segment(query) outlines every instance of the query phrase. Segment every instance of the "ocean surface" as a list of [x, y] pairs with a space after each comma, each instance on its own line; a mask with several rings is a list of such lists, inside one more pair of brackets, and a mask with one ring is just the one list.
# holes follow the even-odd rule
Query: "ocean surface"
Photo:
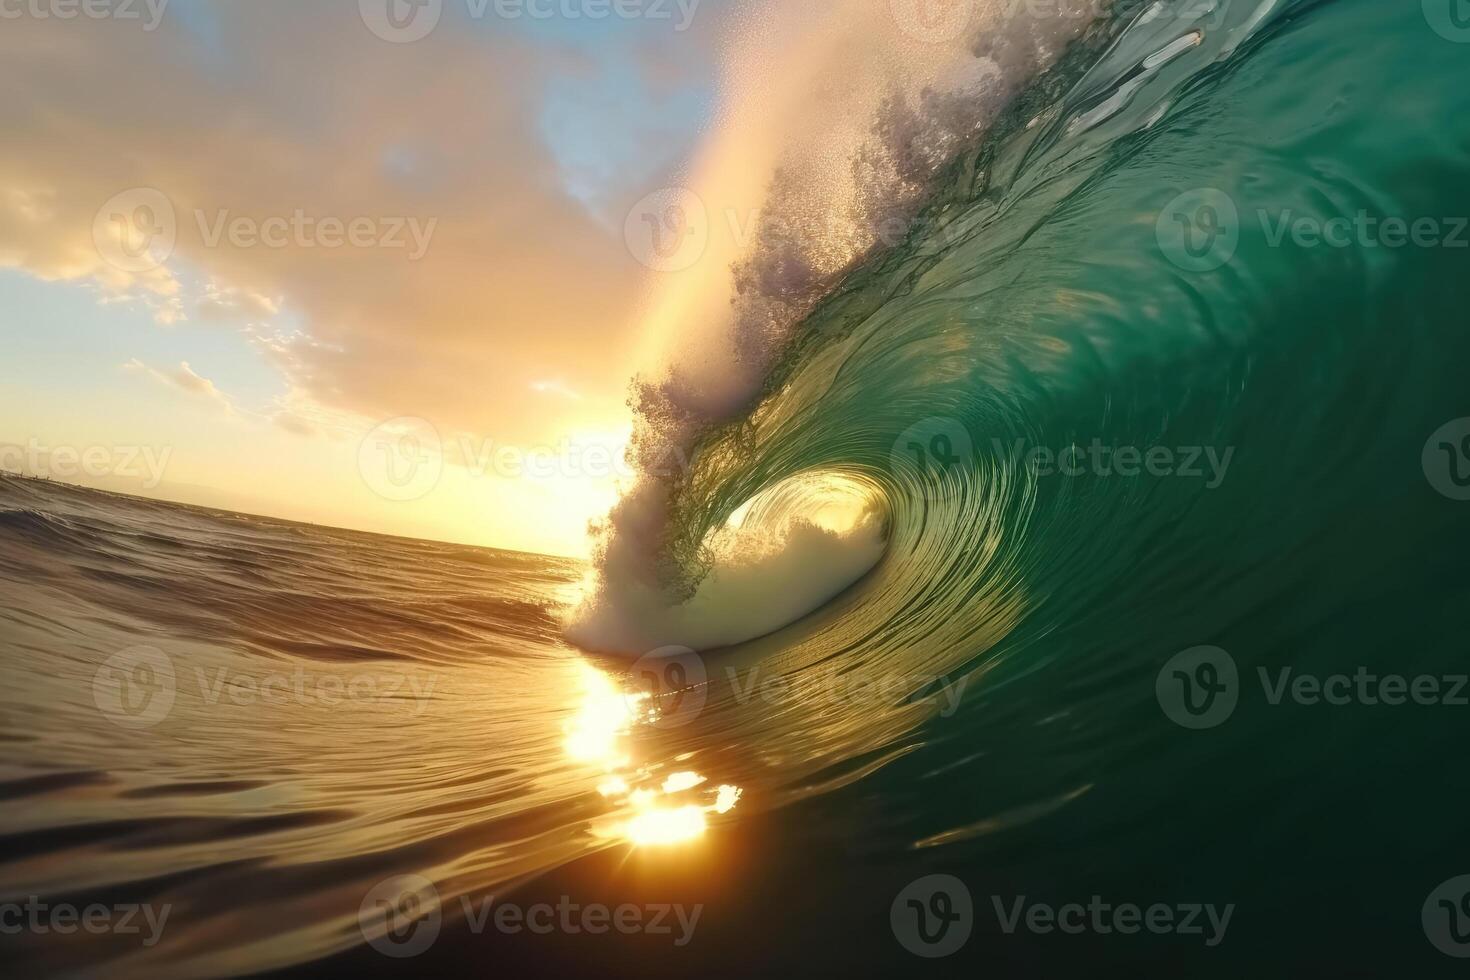
[[[754, 497], [784, 485], [783, 514], [824, 486], [859, 496], [881, 532], [881, 556], [853, 585], [776, 633], [714, 651], [654, 644], [634, 657], [585, 653], [563, 635], [589, 569], [572, 561], [357, 534], [0, 477], [0, 902], [148, 907], [158, 928], [4, 935], [5, 962], [16, 971], [151, 976], [413, 969], [456, 975], [736, 976], [785, 961], [816, 975], [1422, 977], [1460, 975], [1470, 945], [1466, 770], [1470, 512], [1470, 129], [1470, 10], [1434, 0], [1222, 0], [1218, 3], [1119, 3], [939, 173], [911, 235], [871, 257], [806, 318], [749, 414], [704, 434], [674, 493], [664, 566], [689, 591], [713, 575], [707, 541]], [[556, 928], [544, 935], [482, 914], [498, 906], [665, 907], [673, 930]], [[709, 615], [758, 619], [772, 585]]]

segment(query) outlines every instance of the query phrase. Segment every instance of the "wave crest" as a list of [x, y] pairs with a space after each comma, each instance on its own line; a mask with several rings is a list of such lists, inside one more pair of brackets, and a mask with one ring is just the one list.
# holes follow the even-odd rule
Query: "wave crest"
[[[760, 195], [755, 224], [716, 246], [695, 280], [681, 279], [656, 300], [649, 318], [666, 332], [667, 362], [652, 375], [635, 379], [631, 403], [637, 416], [631, 454], [642, 475], [600, 528], [597, 592], [573, 615], [569, 637], [588, 646], [632, 652], [677, 642], [695, 646], [748, 640], [818, 606], [873, 563], [881, 549], [870, 534], [834, 542], [829, 535], [799, 530], [777, 536], [792, 552], [768, 551], [760, 562], [712, 562], [706, 539], [744, 501], [794, 474], [784, 471], [737, 500], [721, 493], [717, 508], [694, 515], [686, 499], [691, 485], [727, 468], [708, 453], [742, 453], [739, 424], [779, 382], [772, 372], [789, 350], [798, 326], [860, 269], [911, 237], [938, 173], [981, 134], [1009, 99], [1091, 24], [1091, 2], [1063, 3], [1046, 18], [1028, 17], [1015, 5], [981, 5], [968, 33], [942, 45], [906, 34], [890, 0], [868, 0], [836, 10], [800, 9], [775, 3], [760, 7], [729, 45], [723, 125], [692, 180], [699, 194], [718, 214], [739, 215], [748, 192]], [[813, 585], [790, 589], [767, 616], [714, 608], [721, 601], [771, 606], [760, 590], [736, 585], [745, 573]], [[773, 84], [789, 89], [799, 79], [800, 107], [782, 109], [773, 97]], [[810, 571], [820, 559], [832, 568], [818, 583]], [[765, 167], [769, 176], [753, 188], [750, 174]], [[736, 617], [748, 620], [744, 629], [726, 628]], [[719, 567], [719, 584], [701, 585]], [[707, 631], [692, 626], [696, 618], [710, 622]], [[692, 466], [668, 467], [671, 460], [692, 461]]]

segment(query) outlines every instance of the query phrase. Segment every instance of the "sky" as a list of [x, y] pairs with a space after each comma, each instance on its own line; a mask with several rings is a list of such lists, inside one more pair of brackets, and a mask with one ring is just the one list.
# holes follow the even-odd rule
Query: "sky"
[[912, 197], [935, 136], [957, 119], [978, 125], [1018, 79], [1086, 21], [1059, 16], [1038, 35], [1015, 5], [966, 0], [385, 0], [0, 0], [0, 251], [0, 468], [112, 490], [341, 527], [558, 555], [591, 556], [593, 521], [649, 530], [624, 452], [633, 431], [633, 378], [660, 383], [690, 430], [738, 411], [759, 388], [766, 363], [742, 331], [787, 330], [807, 302], [871, 244], [876, 223]]
[[715, 54], [727, 5], [720, 1], [413, 0], [7, 0], [0, 4], [0, 77], [11, 96], [0, 104], [0, 466], [90, 486], [336, 526], [554, 554], [586, 555], [588, 520], [608, 511], [627, 475], [620, 451], [629, 434], [628, 385], [646, 345], [639, 319], [657, 272], [624, 236], [633, 203], [677, 180], [710, 123], [716, 96]]

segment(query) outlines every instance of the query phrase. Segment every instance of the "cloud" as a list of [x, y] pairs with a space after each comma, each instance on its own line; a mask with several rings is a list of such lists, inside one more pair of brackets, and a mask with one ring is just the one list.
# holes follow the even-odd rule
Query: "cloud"
[[[551, 80], [566, 81], [569, 64], [592, 74], [585, 56], [487, 24], [456, 22], [465, 12], [447, 4], [444, 24], [427, 40], [389, 45], [365, 29], [355, 0], [199, 4], [210, 24], [172, 10], [155, 32], [118, 20], [13, 20], [0, 33], [0, 80], [25, 96], [0, 103], [0, 263], [46, 279], [97, 283], [105, 296], [147, 303], [160, 321], [247, 324], [290, 388], [326, 407], [378, 419], [410, 414], [507, 439], [548, 438], [553, 420], [528, 387], [552, 371], [562, 385], [585, 395], [578, 412], [622, 405], [646, 272], [628, 253], [619, 228], [590, 211], [563, 186], [557, 159], [542, 137], [540, 111]], [[667, 89], [699, 68], [700, 58], [668, 59], [642, 66]], [[605, 189], [608, 200], [637, 199], [642, 186]], [[670, 44], [707, 44], [691, 31]], [[135, 208], [137, 189], [148, 189], [148, 208]]]
[[196, 308], [203, 319], [217, 321], [230, 321], [238, 319], [263, 320], [275, 316], [281, 312], [279, 302], [269, 297], [238, 289], [223, 286], [214, 282], [208, 282], [196, 304]]
[[215, 403], [228, 414], [233, 413], [234, 409], [231, 400], [208, 379], [201, 376], [194, 371], [187, 361], [182, 362], [175, 368], [159, 370], [135, 358], [123, 365], [125, 370], [144, 373], [158, 382], [177, 389], [190, 395], [203, 398]]
[[567, 400], [578, 401], [583, 397], [580, 393], [561, 382], [549, 381], [536, 381], [531, 384], [532, 390], [544, 395], [553, 395]]
[[302, 417], [286, 412], [282, 412], [274, 415], [272, 421], [282, 429], [293, 434], [309, 437], [317, 435], [319, 430], [311, 423]]

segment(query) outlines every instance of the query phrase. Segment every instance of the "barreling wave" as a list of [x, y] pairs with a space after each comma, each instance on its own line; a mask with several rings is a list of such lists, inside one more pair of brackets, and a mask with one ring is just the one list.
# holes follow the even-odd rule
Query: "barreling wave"
[[[945, 127], [943, 160], [907, 203], [906, 234], [820, 267], [822, 290], [776, 331], [770, 360], [710, 361], [730, 382], [711, 394], [698, 372], [677, 375], [667, 429], [650, 427], [690, 461], [667, 480], [654, 473], [614, 516], [601, 592], [571, 628], [583, 645], [629, 654], [675, 645], [739, 648], [630, 671], [565, 648], [559, 618], [582, 568], [568, 561], [322, 529], [0, 477], [0, 634], [11, 681], [0, 730], [14, 763], [0, 772], [0, 900], [155, 904], [178, 912], [154, 947], [121, 933], [7, 937], [29, 971], [179, 976], [258, 973], [373, 943], [361, 912], [388, 879], [429, 878], [448, 927], [465, 897], [578, 895], [623, 903], [641, 879], [740, 895], [689, 957], [604, 956], [655, 973], [717, 972], [757, 932], [776, 961], [811, 954], [813, 930], [881, 920], [912, 860], [1032, 891], [1071, 881], [1083, 894], [1226, 896], [1266, 925], [1327, 908], [1337, 934], [1385, 941], [1322, 943], [1323, 930], [1244, 929], [1202, 968], [1237, 977], [1270, 960], [1284, 971], [1398, 975], [1432, 951], [1413, 914], [1462, 835], [1444, 764], [1459, 748], [1451, 708], [1393, 709], [1388, 699], [1267, 711], [1270, 692], [1236, 684], [1228, 726], [1188, 733], [1165, 682], [1178, 652], [1217, 643], [1241, 681], [1265, 670], [1305, 678], [1449, 679], [1463, 675], [1466, 503], [1465, 262], [1470, 205], [1469, 89], [1470, 25], [1426, 19], [1430, 5], [1380, 0], [1118, 3], [980, 129]], [[639, 841], [631, 810], [652, 799], [711, 822], [706, 855], [582, 860]], [[1201, 972], [1190, 943], [1107, 946], [1113, 973]], [[908, 955], [880, 928], [826, 953], [828, 973], [899, 969]], [[1026, 945], [982, 948], [987, 965], [1064, 976], [1094, 967]], [[495, 934], [494, 961], [540, 968], [577, 944]], [[488, 949], [476, 931], [418, 962], [479, 963]], [[771, 929], [768, 912], [784, 903], [824, 912], [799, 930]], [[1383, 861], [1356, 861], [1365, 831], [1395, 842]], [[717, 331], [739, 330], [722, 273]]]
[[[1186, 554], [1149, 564], [1163, 542], [1208, 513], [1226, 526], [1271, 494], [1270, 465], [1234, 451], [1296, 405], [1291, 384], [1261, 386], [1265, 373], [1303, 371], [1327, 349], [1353, 348], [1389, 315], [1420, 317], [1446, 289], [1432, 277], [1445, 252], [1296, 247], [1273, 232], [1273, 220], [1328, 222], [1355, 214], [1455, 214], [1463, 196], [1456, 181], [1405, 182], [1401, 155], [1363, 150], [1356, 138], [1415, 148], [1436, 174], [1465, 174], [1466, 150], [1433, 126], [1447, 107], [1387, 120], [1369, 104], [1278, 80], [1339, 81], [1355, 62], [1342, 48], [1367, 36], [1442, 60], [1457, 53], [1413, 17], [1353, 0], [1115, 3], [1107, 15], [1082, 27], [1056, 63], [1003, 104], [934, 130], [879, 124], [872, 131], [924, 148], [903, 180], [873, 184], [890, 192], [905, 235], [897, 242], [866, 240], [795, 289], [773, 289], [794, 318], [755, 317], [753, 355], [737, 338], [735, 353], [760, 367], [757, 389], [705, 412], [681, 375], [644, 395], [644, 452], [670, 439], [689, 445], [689, 471], [647, 478], [614, 513], [602, 562], [602, 591], [579, 611], [569, 634], [586, 647], [637, 654], [672, 643], [707, 650], [771, 633], [819, 609], [860, 580], [853, 601], [805, 620], [787, 640], [818, 634], [827, 650], [860, 644], [952, 649], [960, 662], [976, 653], [976, 636], [1060, 595], [1074, 608], [1121, 575], [1197, 575]], [[748, 503], [775, 494], [787, 500], [754, 556], [718, 544], [745, 526]], [[824, 527], [807, 518], [833, 486], [861, 488], [848, 520]], [[735, 267], [736, 284], [762, 281], [762, 263], [789, 264], [794, 245], [782, 238]], [[1114, 479], [1117, 448], [1152, 456], [1149, 479]], [[735, 336], [749, 338], [748, 299], [736, 294]], [[1418, 307], [1387, 313], [1411, 294]], [[769, 202], [791, 205], [781, 187]]]
[[[576, 614], [572, 636], [590, 648], [634, 650], [662, 636], [703, 649], [769, 633], [836, 595], [875, 564], [889, 525], [881, 493], [872, 485], [846, 526], [821, 526], [807, 512], [829, 507], [828, 494], [855, 486], [836, 473], [765, 490], [784, 501], [781, 525], [741, 519], [737, 527], [707, 528], [694, 550], [683, 547], [673, 514], [691, 473], [667, 463], [692, 459], [715, 432], [746, 417], [771, 387], [802, 325], [820, 305], [880, 255], [909, 239], [941, 173], [961, 148], [976, 141], [1025, 82], [1055, 62], [1058, 51], [1094, 23], [1098, 0], [1065, 0], [1037, 18], [1016, 4], [961, 4], [967, 29], [931, 37], [933, 12], [923, 5], [870, 0], [831, 11], [755, 4], [728, 46], [724, 120], [693, 180], [718, 213], [735, 216], [728, 239], [714, 238], [703, 278], [667, 289], [649, 318], [666, 332], [660, 381], [634, 380], [636, 427], [632, 454], [643, 476], [603, 527], [600, 592]], [[737, 228], [745, 210], [756, 215], [747, 228]], [[757, 494], [729, 509], [749, 510]], [[752, 601], [743, 610], [731, 601], [738, 595]]]

